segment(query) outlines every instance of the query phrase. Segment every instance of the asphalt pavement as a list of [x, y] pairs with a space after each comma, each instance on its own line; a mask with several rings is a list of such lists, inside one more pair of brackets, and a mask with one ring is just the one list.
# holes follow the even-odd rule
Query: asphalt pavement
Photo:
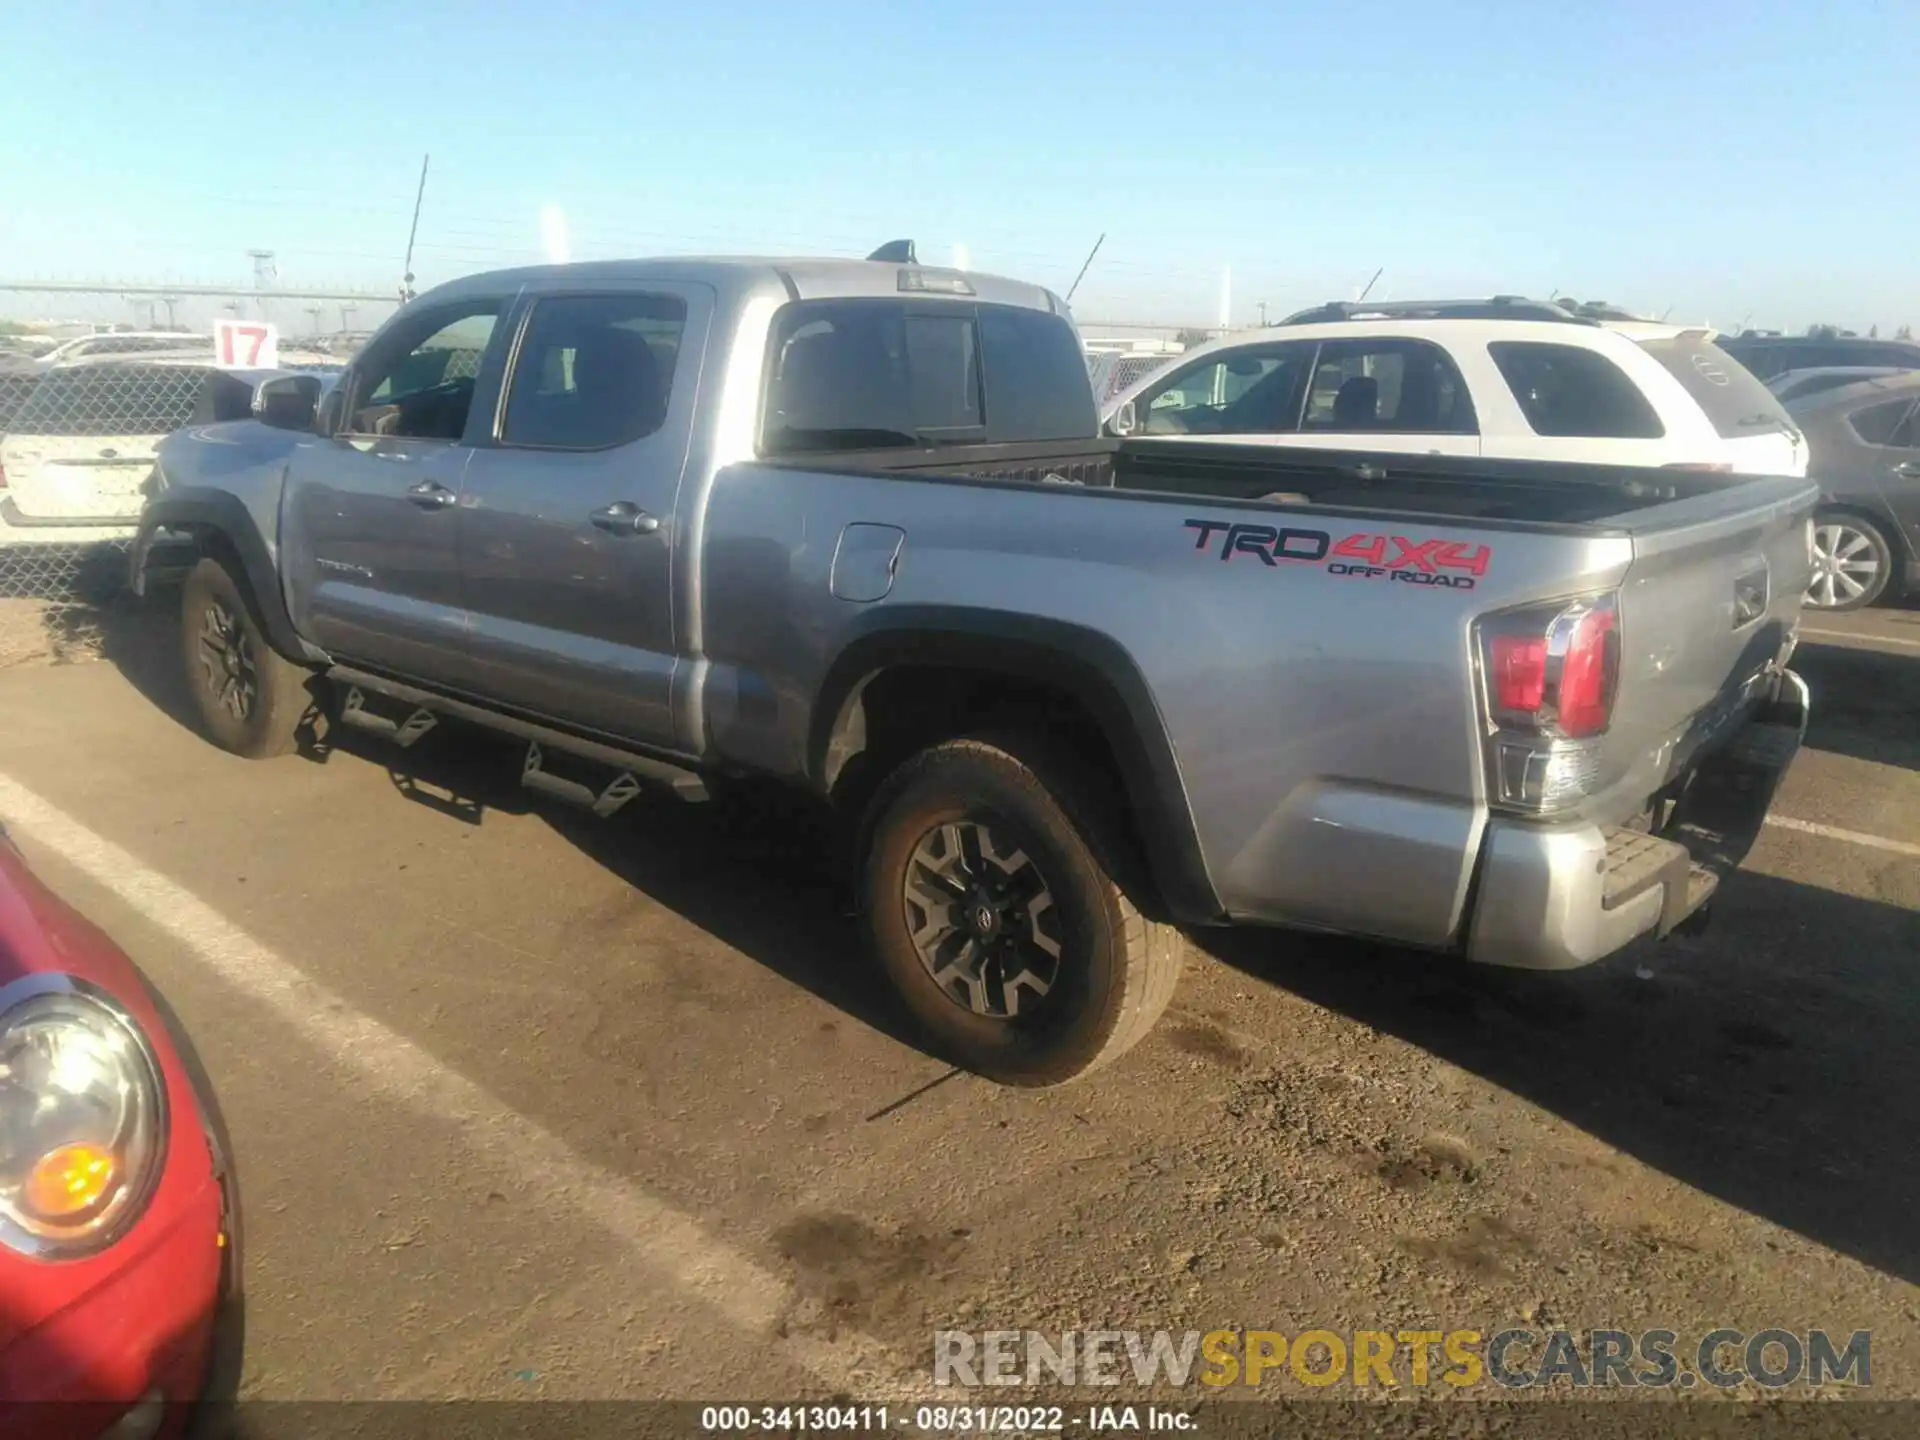
[[446, 731], [405, 752], [355, 738], [322, 756], [251, 764], [216, 751], [185, 724], [165, 625], [122, 623], [101, 661], [0, 671], [0, 811], [40, 873], [115, 936], [168, 994], [205, 1053], [235, 1134], [247, 1210], [251, 1334], [246, 1395], [272, 1399], [882, 1396], [924, 1395], [935, 1329], [1535, 1328], [1872, 1330], [1875, 1393], [1920, 1397], [1920, 1082], [1920, 609], [1809, 619], [1798, 664], [1815, 690], [1815, 725], [1748, 867], [1726, 884], [1705, 937], [1647, 945], [1570, 976], [1503, 974], [1379, 947], [1263, 931], [1205, 936], [1167, 1020], [1136, 1052], [1086, 1084], [1043, 1093], [1006, 1091], [951, 1071], [919, 1051], [868, 969], [807, 817], [756, 799], [698, 808], [649, 797], [604, 823], [521, 792], [511, 748]]

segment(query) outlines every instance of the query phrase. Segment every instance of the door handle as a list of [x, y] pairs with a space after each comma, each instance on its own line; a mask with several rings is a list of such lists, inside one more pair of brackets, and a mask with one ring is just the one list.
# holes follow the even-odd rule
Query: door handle
[[1912, 461], [1896, 463], [1892, 468], [1896, 474], [1909, 479], [1920, 478], [1920, 462]]
[[452, 504], [457, 497], [454, 491], [434, 481], [426, 480], [410, 485], [405, 492], [409, 500], [416, 505], [426, 509], [438, 509]]
[[615, 534], [652, 534], [659, 530], [660, 521], [631, 502], [616, 501], [591, 513], [589, 520], [596, 527]]

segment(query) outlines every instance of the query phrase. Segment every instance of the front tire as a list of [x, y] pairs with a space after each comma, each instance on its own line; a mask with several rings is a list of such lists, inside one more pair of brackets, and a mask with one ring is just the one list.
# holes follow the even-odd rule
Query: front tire
[[1828, 511], [1817, 514], [1814, 521], [1814, 573], [1806, 596], [1807, 607], [1832, 613], [1842, 613], [1870, 607], [1886, 591], [1893, 573], [1893, 551], [1884, 533], [1869, 520], [1848, 511]]
[[1023, 736], [982, 736], [937, 744], [907, 761], [882, 784], [866, 813], [862, 871], [863, 912], [875, 954], [910, 1012], [944, 1059], [1002, 1084], [1052, 1086], [1086, 1075], [1125, 1053], [1146, 1034], [1173, 996], [1184, 957], [1185, 939], [1175, 927], [1144, 917], [1113, 877], [1132, 869], [1125, 835], [1080, 767]]
[[207, 557], [198, 562], [183, 585], [181, 614], [183, 653], [187, 684], [202, 731], [218, 746], [244, 758], [270, 758], [295, 749], [300, 729], [315, 705], [310, 690], [315, 673], [284, 658], [272, 649], [250, 594], [219, 558]]

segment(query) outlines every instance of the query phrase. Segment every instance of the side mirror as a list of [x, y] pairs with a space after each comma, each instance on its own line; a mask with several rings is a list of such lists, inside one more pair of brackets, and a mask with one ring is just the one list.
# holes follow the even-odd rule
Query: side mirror
[[1130, 400], [1121, 404], [1109, 419], [1106, 427], [1109, 434], [1117, 438], [1124, 438], [1133, 434], [1138, 429], [1138, 417], [1135, 402]]
[[322, 386], [319, 377], [309, 374], [274, 377], [261, 384], [256, 391], [253, 401], [254, 416], [262, 423], [280, 429], [296, 431], [314, 430], [321, 400]]

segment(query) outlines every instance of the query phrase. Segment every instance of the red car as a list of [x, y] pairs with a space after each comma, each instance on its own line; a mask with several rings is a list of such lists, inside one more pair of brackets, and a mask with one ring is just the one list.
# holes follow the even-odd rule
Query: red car
[[12, 1440], [144, 1440], [156, 1436], [199, 1436], [222, 1421], [238, 1384], [244, 1323], [238, 1202], [229, 1139], [204, 1071], [171, 1009], [114, 942], [39, 882], [0, 829], [0, 1434]]

